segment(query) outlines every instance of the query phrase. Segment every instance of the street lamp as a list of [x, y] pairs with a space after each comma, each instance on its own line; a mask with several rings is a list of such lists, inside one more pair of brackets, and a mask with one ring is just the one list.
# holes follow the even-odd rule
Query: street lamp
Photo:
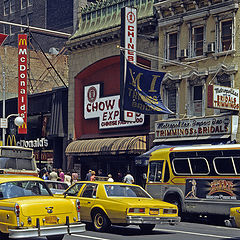
[[23, 122], [24, 124], [24, 120], [23, 118], [18, 115], [20, 114], [9, 114], [11, 115], [7, 116], [7, 118], [0, 118], [0, 128], [2, 128], [2, 146], [5, 146], [5, 140], [6, 130], [8, 127], [8, 119], [11, 117], [16, 116], [15, 120], [14, 121], [15, 125], [19, 127], [22, 126]]

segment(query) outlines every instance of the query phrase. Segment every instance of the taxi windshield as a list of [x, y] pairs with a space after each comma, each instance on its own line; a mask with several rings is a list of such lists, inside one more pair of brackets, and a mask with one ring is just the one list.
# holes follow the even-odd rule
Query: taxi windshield
[[52, 196], [52, 194], [44, 182], [38, 181], [10, 181], [12, 182], [7, 182], [0, 184], [0, 199], [6, 199], [19, 197], [32, 196]]
[[145, 191], [141, 188], [136, 186], [126, 185], [105, 185], [105, 190], [108, 197], [130, 197], [147, 198], [151, 198], [151, 196]]

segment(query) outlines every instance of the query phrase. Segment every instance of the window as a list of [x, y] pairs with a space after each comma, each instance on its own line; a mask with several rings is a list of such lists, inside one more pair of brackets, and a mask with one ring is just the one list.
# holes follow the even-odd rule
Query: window
[[69, 189], [68, 190], [66, 193], [67, 195], [72, 196], [77, 196], [79, 192], [79, 191], [83, 185], [81, 182], [81, 184], [77, 183], [74, 185]]
[[33, 1], [32, 0], [28, 0], [28, 6], [32, 6], [33, 5]]
[[27, 22], [28, 26], [31, 26], [32, 24], [32, 18], [33, 14], [31, 13], [32, 14], [28, 14], [27, 17]]
[[[177, 89], [175, 88], [171, 89], [168, 89], [167, 92], [167, 105], [170, 110], [175, 113], [176, 113], [176, 103], [177, 93]], [[169, 118], [173, 118], [177, 116], [175, 115], [170, 115], [172, 114], [168, 115]]]
[[27, 0], [21, 0], [21, 9], [23, 9], [27, 7]]
[[202, 86], [193, 86], [193, 115], [196, 116], [202, 116], [202, 102], [203, 98], [202, 93]]
[[155, 162], [150, 162], [149, 174], [148, 181], [151, 182], [161, 182], [162, 174], [163, 165], [163, 161], [157, 161]]
[[5, 34], [9, 35], [10, 33], [10, 26], [8, 25], [4, 25], [4, 34]]
[[15, 11], [15, 0], [10, 0], [10, 13], [14, 13]]
[[210, 172], [210, 168], [208, 162], [205, 158], [176, 158], [174, 159], [173, 160], [173, 168], [176, 173], [176, 174], [183, 175], [208, 175]]
[[177, 59], [177, 43], [178, 37], [177, 32], [173, 33], [169, 33], [168, 36], [168, 57], [166, 57], [170, 60], [174, 60]]
[[201, 27], [197, 27], [193, 28], [193, 44], [194, 44], [193, 48], [194, 52], [194, 56], [202, 56], [203, 54], [203, 50], [204, 34], [204, 28], [202, 25]]
[[9, 0], [5, 0], [7, 1], [4, 1], [4, 14], [5, 16], [10, 14], [10, 4]]
[[235, 166], [233, 165], [233, 161], [232, 157], [217, 157], [216, 159], [215, 157], [213, 161], [215, 169], [218, 174], [221, 175], [227, 174], [234, 175], [236, 174], [235, 170]]
[[83, 191], [82, 196], [83, 197], [90, 198], [92, 198], [96, 197], [97, 184], [87, 184], [87, 185]]
[[232, 50], [232, 20], [225, 20], [227, 21], [222, 21], [221, 24], [221, 51], [225, 51]]

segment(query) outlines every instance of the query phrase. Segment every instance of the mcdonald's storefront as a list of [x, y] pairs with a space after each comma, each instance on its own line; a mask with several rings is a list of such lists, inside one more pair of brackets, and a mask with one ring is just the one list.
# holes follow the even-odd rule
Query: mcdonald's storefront
[[[68, 90], [65, 88], [59, 88], [52, 91], [46, 92], [39, 94], [33, 94], [28, 96], [27, 132], [27, 134], [18, 134], [18, 130], [14, 122], [15, 117], [10, 117], [8, 120], [8, 128], [6, 129], [5, 144], [10, 146], [15, 145], [25, 147], [33, 148], [37, 164], [40, 169], [44, 167], [53, 168], [51, 167], [64, 168], [66, 161], [64, 150], [67, 144], [67, 98]], [[17, 98], [6, 99], [6, 116], [17, 113]], [[0, 104], [0, 111], [2, 111], [2, 104]]]
[[75, 78], [74, 105], [74, 118], [75, 140], [69, 143], [65, 151], [69, 169], [76, 169], [79, 173], [82, 180], [90, 168], [95, 171], [98, 176], [98, 170], [102, 169], [102, 174], [106, 176], [110, 173], [113, 175], [114, 180], [117, 180], [117, 172], [125, 174], [129, 169], [139, 184], [143, 175], [135, 165], [135, 157], [140, 155], [149, 149], [149, 139], [150, 117], [142, 114], [136, 114], [135, 122], [126, 122], [120, 121], [120, 110], [119, 106], [120, 94], [120, 56], [113, 56], [101, 60], [89, 66], [81, 72]]

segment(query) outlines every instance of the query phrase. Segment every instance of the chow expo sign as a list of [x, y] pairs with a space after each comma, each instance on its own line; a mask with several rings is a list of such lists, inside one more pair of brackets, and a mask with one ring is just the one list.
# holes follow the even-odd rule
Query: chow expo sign
[[99, 118], [99, 129], [107, 129], [112, 128], [125, 127], [138, 126], [143, 125], [144, 121], [144, 115], [142, 114], [137, 114], [136, 112], [136, 121], [134, 122], [130, 122], [120, 121], [120, 95], [109, 96], [105, 97], [100, 97], [100, 84], [94, 84], [96, 85], [86, 86], [84, 88], [84, 118], [86, 119]]

